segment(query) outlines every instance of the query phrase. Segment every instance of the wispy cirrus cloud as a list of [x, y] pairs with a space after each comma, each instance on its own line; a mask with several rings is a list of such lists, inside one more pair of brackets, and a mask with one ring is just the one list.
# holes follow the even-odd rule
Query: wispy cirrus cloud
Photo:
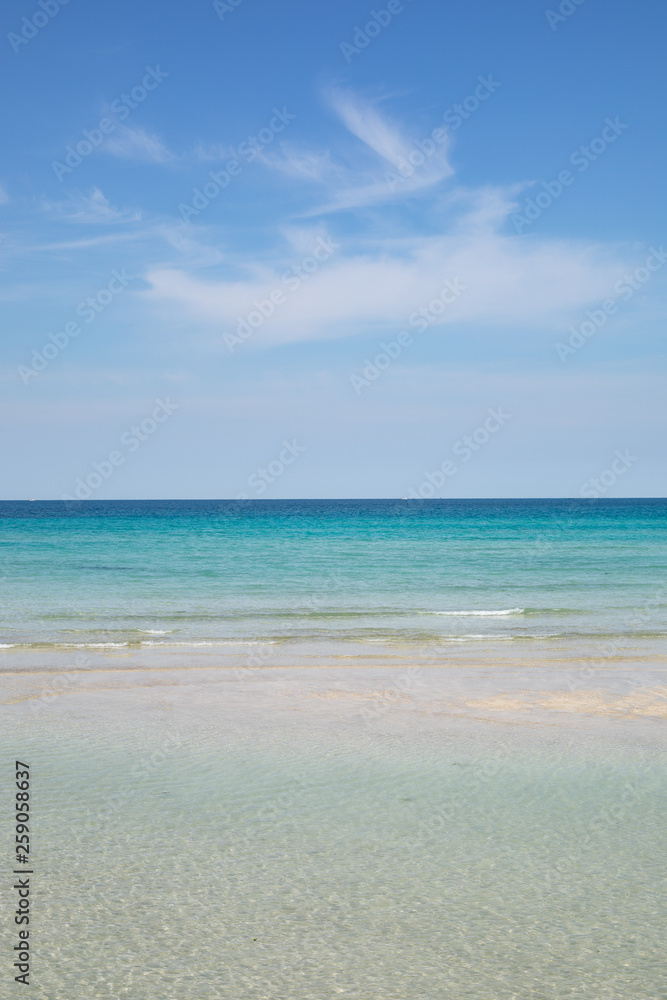
[[267, 165], [291, 178], [298, 180], [306, 180], [321, 184], [328, 184], [337, 182], [343, 182], [348, 174], [347, 170], [340, 165], [334, 163], [330, 152], [300, 147], [283, 141], [280, 154], [272, 154], [265, 151], [260, 154], [260, 159]]
[[[147, 218], [136, 210], [115, 208], [98, 188], [47, 207], [64, 221], [100, 227], [90, 240], [76, 243], [82, 248], [124, 238], [137, 249], [134, 256], [149, 287], [137, 293], [168, 321], [194, 322], [218, 339], [276, 288], [283, 288], [285, 272], [327, 235], [322, 218], [347, 208], [356, 219], [351, 234], [335, 237], [343, 245], [274, 311], [248, 348], [362, 335], [376, 329], [403, 329], [416, 310], [432, 301], [447, 279], [459, 281], [466, 291], [438, 318], [428, 324], [434, 331], [455, 324], [478, 323], [501, 329], [512, 325], [553, 329], [577, 312], [601, 300], [631, 261], [627, 250], [598, 243], [511, 234], [507, 224], [523, 184], [469, 188], [455, 182], [445, 141], [410, 174], [398, 191], [393, 192], [384, 175], [408, 162], [415, 142], [405, 130], [380, 112], [379, 103], [366, 101], [347, 91], [332, 91], [327, 98], [346, 132], [335, 134], [328, 149], [297, 148], [284, 143], [280, 155], [261, 154], [264, 162], [295, 182], [296, 206], [290, 218], [281, 218], [274, 233], [263, 230], [275, 249], [230, 256], [228, 232], [212, 222], [179, 223], [171, 216]], [[393, 210], [391, 230], [382, 230], [383, 212], [402, 198], [413, 198], [419, 191], [430, 221], [424, 228], [421, 213], [403, 212], [398, 230]], [[221, 147], [201, 147], [199, 157], [207, 160], [226, 151]], [[202, 278], [201, 268], [213, 267], [225, 277]], [[329, 200], [313, 209], [312, 192]], [[320, 214], [319, 225], [309, 224]]]
[[[252, 341], [252, 349], [290, 342], [322, 340], [362, 334], [379, 327], [400, 329], [419, 308], [430, 303], [448, 279], [457, 280], [466, 289], [441, 316], [428, 324], [435, 329], [453, 324], [478, 323], [498, 327], [512, 325], [555, 329], [570, 315], [602, 298], [630, 261], [627, 251], [602, 244], [534, 237], [529, 240], [508, 234], [507, 223], [524, 183], [470, 189], [449, 183], [455, 173], [448, 160], [446, 140], [421, 159], [420, 169], [405, 170], [405, 183], [393, 191], [385, 175], [415, 161], [416, 141], [379, 111], [378, 102], [368, 102], [347, 91], [335, 90], [326, 97], [348, 134], [336, 149], [315, 150], [282, 144], [280, 154], [264, 152], [263, 161], [303, 187], [306, 180], [327, 194], [328, 202], [300, 212], [301, 218], [375, 206], [372, 233], [364, 228], [365, 212], [356, 215], [361, 228], [275, 312]], [[258, 266], [256, 258], [237, 259], [234, 278], [210, 281], [173, 266], [149, 268], [145, 277], [151, 288], [141, 294], [173, 315], [175, 306], [184, 319], [210, 324], [222, 334], [281, 285], [291, 250], [286, 248], [268, 265]], [[411, 197], [421, 191], [431, 217], [429, 235], [406, 219], [402, 232], [387, 239], [377, 235], [380, 206], [390, 200]], [[297, 230], [301, 251], [309, 238], [307, 226]], [[432, 234], [433, 220], [441, 220], [441, 233]], [[309, 236], [314, 246], [316, 229]]]
[[145, 163], [163, 164], [178, 158], [166, 146], [159, 137], [140, 128], [121, 125], [117, 127], [116, 131], [107, 138], [102, 147], [105, 152], [118, 158], [128, 160]]
[[[17, 233], [4, 247], [4, 261], [52, 251], [71, 250], [85, 251], [107, 246], [122, 247], [140, 262], [135, 265], [138, 270], [145, 269], [147, 260], [162, 262], [160, 266], [181, 266], [193, 269], [224, 263], [230, 258], [220, 250], [218, 231], [209, 232], [202, 227], [185, 226], [168, 216], [151, 214], [134, 207], [120, 207], [113, 204], [97, 186], [86, 192], [74, 192], [62, 200], [42, 199], [37, 205], [39, 212], [57, 227], [55, 232], [62, 237], [53, 239], [53, 228], [48, 228], [49, 238], [42, 241], [25, 241], [25, 233]], [[75, 226], [86, 235], [71, 236], [70, 226]]]
[[63, 221], [89, 225], [132, 223], [140, 221], [142, 217], [141, 211], [134, 209], [120, 209], [113, 206], [99, 188], [94, 187], [87, 193], [78, 192], [71, 195], [64, 201], [42, 201], [42, 209], [51, 215]]
[[235, 157], [236, 152], [231, 145], [225, 145], [218, 143], [200, 143], [193, 149], [192, 158], [195, 162], [218, 162]]
[[[261, 157], [265, 164], [295, 179], [308, 181], [325, 188], [328, 201], [305, 213], [310, 215], [327, 214], [347, 209], [360, 208], [431, 190], [455, 173], [448, 160], [449, 141], [443, 132], [443, 140], [428, 156], [420, 155], [419, 137], [412, 137], [396, 123], [380, 113], [377, 101], [369, 101], [351, 91], [332, 88], [325, 95], [328, 105], [350, 135], [359, 141], [354, 145], [346, 144], [345, 152], [335, 158], [330, 149], [315, 149], [283, 142], [278, 153], [265, 151]], [[420, 170], [415, 170], [413, 164], [415, 157], [421, 161]], [[391, 183], [391, 177], [400, 178], [400, 185]]]
[[[348, 130], [379, 156], [397, 168], [409, 162], [409, 157], [415, 142], [398, 125], [379, 113], [376, 105], [361, 99], [352, 92], [334, 89], [329, 92], [329, 103]], [[454, 172], [447, 160], [447, 142], [440, 149], [433, 175], [441, 179], [450, 175]]]

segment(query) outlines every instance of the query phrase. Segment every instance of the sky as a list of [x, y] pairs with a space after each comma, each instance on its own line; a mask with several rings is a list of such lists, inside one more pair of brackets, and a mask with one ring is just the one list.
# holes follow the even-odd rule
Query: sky
[[659, 0], [560, 0], [377, 0], [167, 0], [88, 5], [79, 0], [11, 0], [2, 8], [5, 141], [0, 159], [3, 456], [2, 499], [665, 496], [664, 340], [667, 279], [665, 172], [665, 5]]

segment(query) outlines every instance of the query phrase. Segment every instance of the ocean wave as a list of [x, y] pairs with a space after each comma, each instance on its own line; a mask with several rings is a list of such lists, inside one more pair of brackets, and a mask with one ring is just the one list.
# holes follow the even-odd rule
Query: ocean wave
[[521, 614], [525, 612], [525, 608], [510, 608], [512, 609], [492, 610], [477, 610], [421, 612], [424, 613], [433, 614], [441, 616], [450, 616], [454, 617], [461, 616], [475, 616], [484, 617], [503, 616]]
[[[62, 645], [67, 647], [84, 648], [117, 648], [129, 646], [131, 644], [127, 641], [120, 642], [100, 642], [78, 643], [63, 643]], [[60, 644], [52, 644], [56, 646]]]
[[[192, 611], [149, 613], [130, 615], [118, 614], [112, 609], [100, 609], [97, 613], [84, 615], [59, 614], [40, 614], [40, 619], [46, 621], [57, 620], [64, 624], [73, 618], [82, 623], [89, 620], [90, 627], [58, 628], [60, 634], [92, 634], [111, 639], [118, 633], [128, 636], [172, 634], [186, 627], [204, 623], [211, 625], [233, 626], [238, 623], [257, 622], [335, 622], [390, 619], [403, 620], [416, 616], [475, 617], [504, 617], [521, 614], [527, 617], [547, 616], [590, 615], [592, 610], [585, 608], [532, 607], [516, 607], [496, 609], [437, 610], [425, 607], [372, 606], [352, 608], [348, 606], [291, 608], [275, 607], [268, 609], [251, 608], [245, 611], [230, 609], [207, 613]], [[105, 616], [113, 620], [113, 626], [96, 626]], [[163, 627], [167, 624], [172, 626], [168, 629]]]
[[[324, 642], [348, 647], [352, 644], [413, 648], [418, 645], [445, 646], [454, 643], [514, 642], [521, 644], [548, 641], [571, 644], [572, 649], [592, 649], [608, 656], [600, 644], [607, 642], [615, 643], [620, 654], [626, 644], [639, 641], [664, 641], [667, 635], [664, 631], [651, 630], [627, 631], [562, 630], [546, 632], [524, 627], [518, 623], [500, 632], [474, 633], [460, 632], [448, 633], [435, 630], [371, 629], [357, 629], [337, 631], [319, 630], [293, 631], [249, 637], [200, 637], [182, 638], [160, 635], [102, 641], [90, 637], [89, 641], [50, 641], [40, 640], [6, 643], [0, 643], [0, 651], [14, 649], [65, 653], [69, 650], [98, 650], [102, 653], [120, 651], [135, 652], [152, 650], [174, 651], [197, 648], [240, 650], [245, 648], [274, 646], [303, 648], [307, 644]], [[496, 628], [505, 624], [498, 621]]]
[[483, 640], [501, 641], [513, 640], [518, 637], [508, 634], [463, 634], [461, 635], [444, 635], [440, 637], [441, 641], [454, 642], [459, 642]]
[[224, 640], [180, 641], [169, 642], [167, 641], [145, 640], [138, 644], [144, 646], [174, 647], [177, 646], [195, 647], [208, 646], [243, 646], [268, 645], [277, 644], [278, 640], [273, 639], [259, 640]]
[[442, 639], [449, 641], [486, 640], [500, 640], [521, 641], [538, 639], [557, 638], [564, 638], [564, 634], [560, 633], [535, 633], [531, 634], [519, 633], [520, 634], [508, 633], [495, 634], [471, 633], [466, 633], [459, 635], [448, 635], [442, 636]]
[[262, 646], [279, 644], [280, 640], [267, 638], [249, 640], [245, 639], [195, 640], [191, 641], [185, 640], [131, 640], [119, 642], [51, 642], [39, 641], [20, 643], [0, 644], [0, 648], [20, 648], [24, 649], [66, 651], [72, 649], [81, 649], [132, 648], [152, 647], [173, 648], [179, 647], [226, 646]]
[[546, 615], [576, 615], [589, 614], [593, 613], [588, 608], [549, 608], [551, 607], [536, 608], [528, 607], [524, 609], [524, 614], [527, 616]]

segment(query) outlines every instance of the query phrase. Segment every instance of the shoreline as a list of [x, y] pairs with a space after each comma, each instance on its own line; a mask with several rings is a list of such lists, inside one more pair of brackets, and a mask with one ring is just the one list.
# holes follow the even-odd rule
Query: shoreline
[[332, 666], [261, 666], [241, 668], [196, 664], [186, 669], [162, 665], [118, 668], [109, 664], [88, 669], [7, 671], [0, 674], [0, 717], [4, 729], [37, 730], [83, 723], [109, 730], [124, 729], [128, 721], [149, 728], [166, 720], [194, 733], [198, 727], [221, 733], [255, 726], [258, 732], [282, 727], [292, 733], [329, 730], [338, 723], [350, 730], [398, 730], [413, 734], [445, 732], [452, 725], [470, 723], [537, 729], [554, 727], [595, 732], [629, 730], [661, 737], [667, 717], [667, 661], [650, 665], [627, 662], [619, 666], [583, 667], [537, 663], [507, 667], [489, 664], [439, 666], [422, 664], [405, 667]]

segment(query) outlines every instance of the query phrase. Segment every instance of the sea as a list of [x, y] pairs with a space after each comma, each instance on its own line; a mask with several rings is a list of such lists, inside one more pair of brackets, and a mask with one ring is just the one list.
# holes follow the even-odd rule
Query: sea
[[321, 500], [0, 502], [0, 575], [3, 582], [0, 627], [0, 661], [34, 663], [29, 652], [73, 663], [100, 662], [100, 654], [120, 664], [159, 655], [181, 664], [209, 655], [224, 663], [333, 663], [341, 656], [358, 663], [429, 661], [650, 656], [665, 648], [667, 599], [667, 501], [659, 499], [537, 500]]
[[[17, 994], [15, 951], [25, 946], [13, 921], [18, 871], [30, 871], [30, 995], [47, 1000], [566, 1000], [658, 1000], [667, 996], [664, 955], [667, 758], [664, 733], [667, 536], [666, 500], [398, 500], [5, 502], [0, 504], [0, 840], [4, 886], [0, 996]], [[578, 710], [510, 711], [480, 706], [482, 691], [555, 690], [567, 674]], [[29, 867], [14, 860], [15, 760], [30, 773]], [[631, 696], [651, 685], [649, 714], [614, 710], [622, 678], [632, 677]]]

